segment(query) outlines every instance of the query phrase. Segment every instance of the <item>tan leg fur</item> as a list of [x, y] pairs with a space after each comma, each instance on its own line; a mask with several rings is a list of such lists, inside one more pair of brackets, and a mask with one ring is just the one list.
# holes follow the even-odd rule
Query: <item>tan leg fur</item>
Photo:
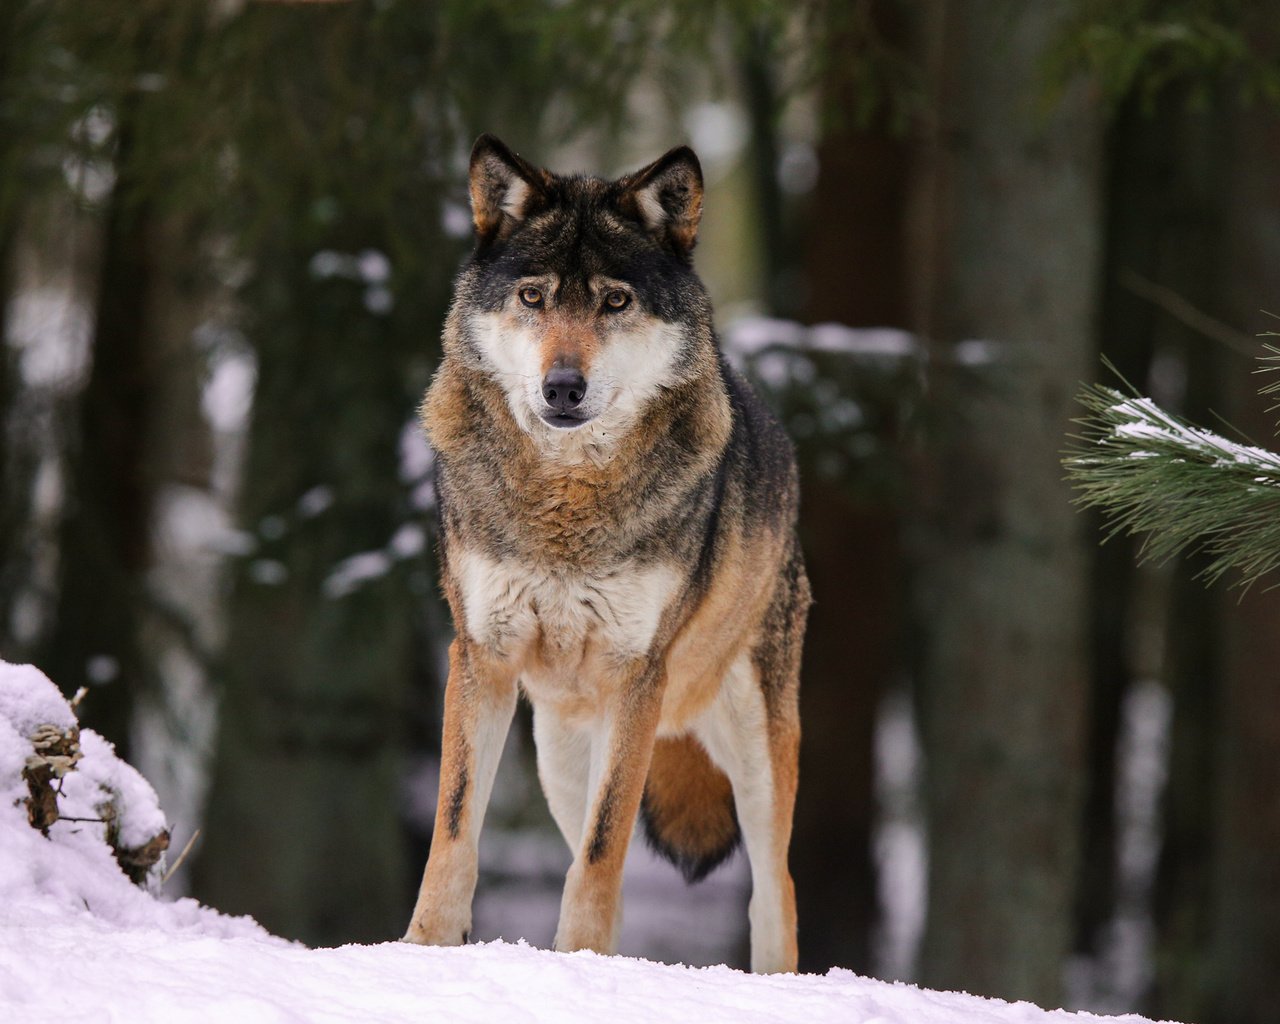
[[466, 650], [457, 639], [450, 647], [450, 670], [446, 688], [439, 795], [430, 856], [405, 940], [424, 944], [457, 945], [466, 942], [471, 928], [471, 905], [478, 874], [478, 840], [495, 773], [514, 710], [517, 692], [514, 678], [491, 661]]

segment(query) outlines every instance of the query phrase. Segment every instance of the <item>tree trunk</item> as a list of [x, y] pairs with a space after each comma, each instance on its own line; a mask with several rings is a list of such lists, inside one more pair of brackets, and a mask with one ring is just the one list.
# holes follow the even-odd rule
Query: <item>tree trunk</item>
[[815, 600], [809, 621], [803, 662], [801, 776], [791, 860], [797, 883], [798, 912], [801, 922], [801, 969], [821, 972], [836, 964], [870, 974], [875, 968], [870, 940], [880, 912], [870, 843], [875, 815], [873, 750], [877, 706], [897, 665], [900, 596], [897, 524], [891, 511], [880, 505], [854, 502], [831, 483], [810, 477], [805, 480], [801, 531]]
[[[1089, 583], [1091, 678], [1088, 729], [1088, 755], [1081, 851], [1081, 873], [1076, 906], [1076, 951], [1097, 954], [1116, 905], [1116, 761], [1123, 699], [1132, 681], [1131, 654], [1136, 545], [1126, 537], [1115, 537], [1093, 548]], [[1101, 296], [1100, 349], [1126, 379], [1144, 388], [1151, 359], [1153, 307], [1121, 284], [1125, 271], [1137, 271], [1150, 278], [1151, 235], [1160, 222], [1153, 209], [1163, 168], [1153, 158], [1160, 155], [1156, 128], [1131, 105], [1117, 116], [1108, 133], [1106, 247]], [[1102, 516], [1093, 514], [1085, 534], [1089, 537], [1102, 537]]]
[[[404, 933], [414, 884], [400, 818], [410, 684], [416, 674], [413, 630], [423, 598], [410, 589], [407, 553], [390, 545], [411, 511], [399, 475], [399, 441], [418, 401], [440, 309], [438, 292], [426, 285], [454, 250], [439, 238], [439, 185], [425, 168], [421, 141], [403, 141], [423, 131], [418, 106], [432, 99], [422, 81], [421, 19], [395, 7], [368, 26], [360, 10], [337, 4], [319, 14], [286, 5], [258, 5], [245, 11], [237, 28], [246, 47], [272, 59], [252, 68], [240, 144], [241, 178], [258, 219], [244, 255], [251, 271], [239, 297], [258, 366], [237, 517], [255, 549], [233, 565], [215, 759], [203, 850], [192, 870], [195, 894], [225, 911], [251, 913], [273, 932], [315, 944], [389, 939]], [[358, 146], [334, 126], [369, 125], [369, 136]], [[261, 138], [263, 127], [283, 121], [295, 126], [289, 136]], [[323, 270], [320, 255], [339, 262], [338, 273]]]
[[[11, 630], [13, 600], [18, 588], [19, 575], [14, 571], [19, 542], [27, 517], [27, 489], [20, 485], [12, 468], [10, 415], [17, 390], [17, 369], [8, 341], [9, 304], [14, 277], [11, 263], [17, 215], [16, 203], [0, 191], [0, 657], [14, 648]], [[0, 95], [10, 86], [8, 79], [12, 72], [12, 47], [16, 36], [18, 4], [10, 4], [0, 11]], [[17, 171], [13, 142], [18, 127], [0, 115], [0, 179], [15, 177]]]
[[[835, 964], [869, 974], [877, 970], [871, 942], [881, 913], [871, 844], [876, 816], [874, 731], [881, 698], [900, 677], [903, 593], [898, 494], [871, 494], [861, 481], [850, 481], [859, 495], [820, 476], [809, 463], [802, 479], [801, 530], [815, 599], [806, 636], [801, 693], [802, 717], [801, 776], [791, 857], [797, 888], [801, 970], [822, 972]], [[862, 128], [846, 115], [820, 143], [818, 182], [811, 196], [803, 250], [807, 288], [801, 312], [809, 323], [835, 322], [858, 326], [907, 326], [904, 232], [909, 146], [889, 133], [887, 115]], [[823, 104], [845, 113], [857, 107], [846, 78], [833, 73], [823, 87]], [[890, 4], [875, 5], [877, 28], [897, 40], [905, 31]], [[852, 40], [840, 50], [840, 62], [865, 60]], [[880, 443], [892, 446], [898, 439], [884, 436]]]
[[[13, 601], [18, 592], [23, 574], [20, 569], [21, 543], [29, 517], [29, 489], [14, 468], [11, 414], [18, 389], [18, 366], [7, 340], [8, 310], [12, 287], [13, 226], [9, 218], [14, 211], [0, 209], [0, 656], [14, 657], [15, 641], [12, 632]], [[6, 165], [0, 153], [0, 169]]]
[[[1226, 163], [1220, 112], [1190, 114], [1185, 95], [1175, 91], [1163, 97], [1152, 112], [1134, 99], [1123, 109], [1112, 130], [1109, 235], [1104, 307], [1103, 352], [1113, 359], [1125, 380], [1196, 421], [1204, 422], [1214, 406], [1222, 349], [1168, 312], [1166, 296], [1175, 296], [1202, 308], [1211, 306], [1219, 286], [1221, 201]], [[1163, 573], [1170, 588], [1161, 676], [1173, 696], [1168, 783], [1163, 796], [1163, 835], [1152, 900], [1157, 929], [1155, 1012], [1187, 1017], [1205, 937], [1207, 886], [1219, 636], [1213, 598], [1194, 576], [1203, 562], [1192, 554]], [[1114, 750], [1102, 750], [1103, 743], [1115, 744], [1110, 719], [1131, 677], [1123, 647], [1133, 647], [1135, 627], [1131, 572], [1118, 559], [1131, 557], [1133, 544], [1117, 537], [1096, 555], [1095, 637], [1102, 640], [1094, 693], [1091, 787], [1085, 822], [1086, 853], [1077, 918], [1082, 946], [1097, 951], [1098, 931], [1113, 909], [1116, 859], [1114, 844]]]
[[[249, 912], [275, 933], [314, 943], [389, 939], [403, 927], [407, 906], [402, 897], [407, 876], [398, 812], [403, 730], [399, 723], [412, 670], [411, 628], [414, 600], [395, 571], [345, 593], [330, 580], [345, 557], [384, 550], [397, 527], [397, 439], [411, 408], [402, 392], [401, 368], [378, 321], [361, 310], [359, 291], [308, 274], [309, 249], [259, 253], [251, 333], [258, 355], [258, 379], [238, 518], [258, 539], [259, 551], [235, 565], [215, 768], [197, 885], [200, 897], [227, 912]], [[320, 487], [333, 498], [333, 506], [309, 518], [299, 499]], [[347, 291], [351, 302], [335, 302], [335, 293]]]
[[[1218, 752], [1217, 806], [1207, 982], [1202, 1019], [1208, 1024], [1262, 1024], [1280, 1019], [1280, 802], [1280, 592], [1274, 589], [1275, 580], [1266, 580], [1245, 594], [1222, 592], [1225, 666]], [[1226, 216], [1227, 234], [1223, 309], [1228, 322], [1242, 325], [1247, 334], [1276, 330], [1276, 321], [1258, 309], [1274, 310], [1280, 291], [1280, 200], [1275, 187], [1275, 170], [1280, 160], [1280, 114], [1271, 109], [1234, 114]], [[1235, 358], [1231, 378], [1230, 421], [1254, 441], [1275, 449], [1276, 417], [1272, 401], [1255, 394], [1260, 379], [1249, 373], [1251, 360]], [[1280, 4], [1262, 4], [1273, 27]]]
[[[1103, 282], [1101, 351], [1132, 386], [1201, 420], [1212, 405], [1218, 350], [1160, 307], [1149, 290], [1154, 285], [1203, 305], [1215, 286], [1216, 212], [1213, 199], [1221, 189], [1221, 168], [1213, 162], [1212, 118], [1188, 115], [1183, 95], [1166, 96], [1153, 112], [1135, 99], [1126, 103], [1109, 129], [1107, 245]], [[1082, 868], [1077, 904], [1077, 949], [1089, 953], [1100, 953], [1104, 929], [1117, 911], [1116, 762], [1121, 703], [1133, 679], [1136, 631], [1158, 625], [1137, 621], [1137, 542], [1119, 535], [1094, 550], [1091, 588], [1093, 672]], [[1211, 603], [1200, 584], [1191, 580], [1195, 567], [1180, 562], [1172, 573], [1160, 573], [1172, 590], [1167, 622], [1160, 623], [1169, 637], [1162, 666], [1148, 665], [1145, 670], [1162, 675], [1175, 694], [1175, 772], [1188, 799], [1167, 800], [1166, 872], [1184, 874], [1175, 863], [1185, 856], [1191, 877], [1202, 877], [1193, 848], [1204, 841], [1207, 802], [1199, 798], [1210, 768], [1201, 755], [1209, 738], [1215, 637]], [[1160, 891], [1159, 901], [1197, 900], [1193, 884], [1181, 884]], [[1169, 366], [1184, 367], [1186, 386], [1170, 385]], [[1157, 352], [1166, 372], [1157, 371]]]
[[1063, 964], [1070, 949], [1073, 887], [1076, 878], [1087, 681], [1085, 658], [1085, 561], [1080, 521], [1058, 462], [1073, 411], [1071, 401], [1092, 350], [1100, 239], [1100, 125], [1082, 93], [1072, 92], [1043, 120], [1034, 108], [1044, 52], [1071, 6], [1062, 2], [1011, 5], [989, 0], [975, 4], [933, 3], [927, 29], [936, 119], [918, 189], [922, 244], [917, 284], [918, 322], [941, 364], [933, 399], [939, 409], [925, 485], [927, 516], [919, 535], [922, 651], [919, 690], [925, 756], [930, 875], [921, 981], [931, 986], [1060, 1005]]
[[84, 684], [92, 688], [81, 712], [81, 721], [111, 739], [124, 759], [129, 757], [129, 730], [134, 702], [145, 670], [138, 648], [138, 602], [142, 577], [149, 560], [149, 527], [152, 497], [145, 452], [155, 394], [150, 329], [146, 319], [153, 277], [150, 210], [135, 188], [130, 169], [134, 144], [134, 107], [126, 101], [118, 112], [117, 179], [107, 205], [94, 322], [90, 373], [79, 403], [78, 420], [68, 449], [63, 520], [59, 537], [59, 575], [54, 620], [37, 663], [70, 694]]

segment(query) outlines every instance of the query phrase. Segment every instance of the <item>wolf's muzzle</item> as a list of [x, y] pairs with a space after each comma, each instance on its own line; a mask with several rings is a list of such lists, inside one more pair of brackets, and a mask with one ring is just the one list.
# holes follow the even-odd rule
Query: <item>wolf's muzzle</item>
[[587, 383], [582, 373], [576, 368], [557, 366], [548, 371], [543, 380], [541, 391], [548, 408], [543, 414], [543, 419], [554, 427], [575, 427], [586, 420], [577, 411], [585, 397]]

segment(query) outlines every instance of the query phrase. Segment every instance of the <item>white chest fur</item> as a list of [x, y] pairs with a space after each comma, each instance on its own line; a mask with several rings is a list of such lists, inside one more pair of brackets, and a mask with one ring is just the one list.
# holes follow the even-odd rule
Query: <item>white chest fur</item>
[[532, 659], [549, 667], [572, 668], [590, 653], [621, 661], [648, 654], [663, 612], [676, 596], [681, 577], [669, 567], [624, 565], [606, 574], [557, 574], [512, 561], [502, 561], [465, 549], [455, 559], [469, 637], [504, 659], [524, 664]]

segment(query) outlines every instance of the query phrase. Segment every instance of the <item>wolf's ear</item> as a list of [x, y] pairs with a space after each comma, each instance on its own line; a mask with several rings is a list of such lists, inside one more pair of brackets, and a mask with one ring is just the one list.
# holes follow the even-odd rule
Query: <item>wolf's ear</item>
[[546, 175], [513, 152], [494, 136], [483, 133], [475, 143], [470, 157], [469, 186], [474, 225], [478, 236], [483, 240], [498, 234], [524, 218], [545, 198]]
[[691, 148], [683, 146], [671, 150], [648, 166], [621, 179], [619, 183], [622, 189], [619, 204], [625, 213], [636, 219], [661, 240], [667, 242], [682, 255], [687, 255], [695, 246], [702, 208], [703, 182], [700, 164]]

